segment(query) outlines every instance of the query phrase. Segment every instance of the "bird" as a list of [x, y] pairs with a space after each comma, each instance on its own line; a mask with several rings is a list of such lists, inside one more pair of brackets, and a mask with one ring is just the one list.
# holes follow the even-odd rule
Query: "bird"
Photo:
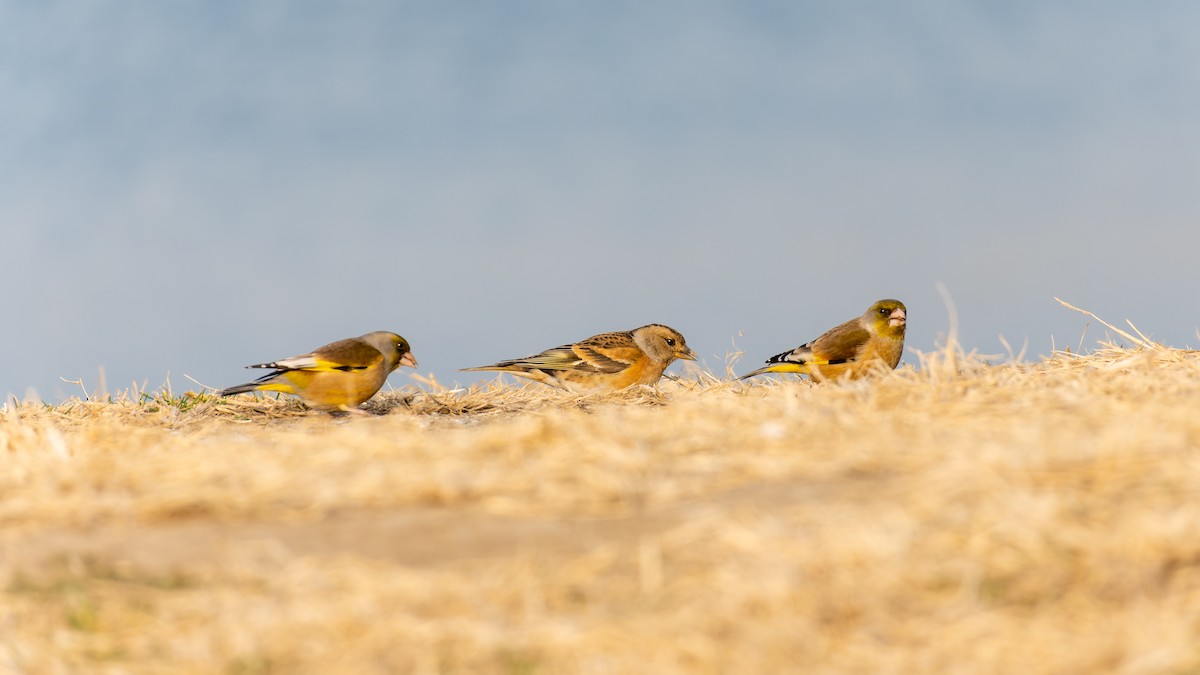
[[218, 397], [253, 391], [271, 391], [297, 395], [309, 407], [317, 410], [350, 412], [374, 395], [384, 384], [389, 374], [401, 366], [416, 368], [418, 364], [406, 339], [392, 332], [376, 331], [357, 337], [335, 341], [307, 353], [271, 362], [245, 366], [249, 368], [269, 368], [275, 370], [249, 383], [226, 388], [218, 392]]
[[658, 382], [666, 368], [676, 359], [696, 360], [696, 354], [687, 346], [684, 336], [670, 327], [659, 324], [649, 324], [629, 331], [602, 333], [574, 343], [562, 345], [527, 357], [501, 361], [492, 365], [460, 369], [464, 371], [500, 371], [578, 393], [615, 391], [637, 384], [652, 385]]
[[881, 365], [893, 370], [898, 364], [902, 355], [907, 318], [905, 305], [900, 300], [884, 299], [876, 302], [859, 317], [850, 320], [829, 330], [816, 339], [787, 352], [773, 356], [766, 361], [767, 365], [740, 377], [744, 379], [765, 373], [789, 373], [806, 374], [817, 382], [842, 378], [857, 379], [866, 375]]

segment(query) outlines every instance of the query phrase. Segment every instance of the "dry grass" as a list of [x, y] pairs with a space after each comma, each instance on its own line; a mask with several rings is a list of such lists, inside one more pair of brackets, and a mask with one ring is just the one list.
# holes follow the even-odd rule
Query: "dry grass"
[[993, 364], [953, 351], [924, 355], [921, 364], [865, 382], [815, 386], [800, 382], [729, 383], [706, 376], [609, 397], [578, 398], [540, 387], [491, 386], [458, 392], [402, 390], [377, 397], [370, 416], [308, 415], [288, 401], [157, 395], [140, 400], [9, 406], [1, 423], [0, 673], [783, 673], [1198, 673], [1200, 662], [1200, 355], [1143, 341], [1128, 349], [1109, 344], [1088, 355], [1063, 354], [1032, 364]]

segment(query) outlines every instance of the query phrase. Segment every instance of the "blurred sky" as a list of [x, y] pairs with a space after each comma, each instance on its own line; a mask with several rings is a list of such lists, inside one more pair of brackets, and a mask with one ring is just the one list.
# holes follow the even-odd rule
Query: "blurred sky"
[[[52, 400], [96, 388], [102, 367], [109, 392], [140, 386], [197, 389], [184, 375], [220, 388], [253, 378], [244, 365], [300, 353], [335, 339], [387, 328], [409, 337], [422, 368], [447, 383], [479, 380], [456, 369], [524, 355], [601, 332], [661, 321], [680, 330], [716, 373], [737, 343], [740, 373], [891, 296], [908, 303], [910, 349], [933, 350], [949, 329], [938, 283], [954, 298], [963, 347], [1001, 355], [1001, 335], [1031, 359], [1063, 346], [1094, 346], [1104, 331], [1054, 302], [1056, 295], [1118, 324], [1128, 318], [1153, 337], [1173, 346], [1198, 346], [1200, 222], [1200, 4], [1192, 2], [558, 2], [297, 2], [85, 0], [36, 2], [0, 1], [0, 253], [6, 284], [0, 391]], [[389, 380], [394, 387], [413, 384], [406, 369]]]

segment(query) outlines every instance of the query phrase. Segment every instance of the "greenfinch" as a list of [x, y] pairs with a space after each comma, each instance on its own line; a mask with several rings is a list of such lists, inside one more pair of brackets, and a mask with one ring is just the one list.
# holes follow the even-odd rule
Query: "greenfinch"
[[902, 302], [892, 299], [876, 301], [863, 315], [829, 330], [816, 339], [787, 352], [773, 356], [765, 362], [769, 364], [739, 378], [744, 379], [765, 373], [787, 373], [808, 374], [815, 382], [843, 378], [856, 379], [869, 373], [881, 365], [891, 369], [896, 368], [902, 355], [906, 325], [906, 308]]
[[393, 332], [375, 331], [359, 337], [340, 340], [320, 347], [309, 353], [267, 363], [250, 365], [246, 368], [270, 368], [275, 370], [252, 382], [231, 387], [217, 393], [222, 396], [255, 391], [281, 392], [298, 396], [312, 409], [350, 411], [372, 397], [384, 384], [389, 374], [400, 366], [418, 367], [407, 340]]
[[611, 392], [637, 384], [653, 385], [658, 382], [666, 368], [676, 359], [695, 360], [696, 356], [679, 332], [665, 325], [651, 324], [628, 331], [603, 333], [578, 342], [557, 347], [527, 357], [502, 361], [493, 365], [461, 369], [465, 371], [499, 371], [577, 392]]

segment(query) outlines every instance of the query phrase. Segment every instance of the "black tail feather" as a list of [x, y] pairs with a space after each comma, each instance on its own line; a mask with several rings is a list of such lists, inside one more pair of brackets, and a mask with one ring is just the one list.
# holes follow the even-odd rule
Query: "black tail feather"
[[[258, 378], [251, 382], [227, 388], [222, 390], [217, 393], [218, 396], [227, 396], [242, 393], [256, 391], [259, 385], [263, 384], [288, 371], [290, 369], [277, 369]], [[259, 366], [247, 366], [250, 367], [268, 367], [265, 365]]]
[[222, 397], [242, 393], [251, 392], [257, 389], [257, 383], [248, 383], [240, 385], [227, 388], [217, 392], [217, 395]]

